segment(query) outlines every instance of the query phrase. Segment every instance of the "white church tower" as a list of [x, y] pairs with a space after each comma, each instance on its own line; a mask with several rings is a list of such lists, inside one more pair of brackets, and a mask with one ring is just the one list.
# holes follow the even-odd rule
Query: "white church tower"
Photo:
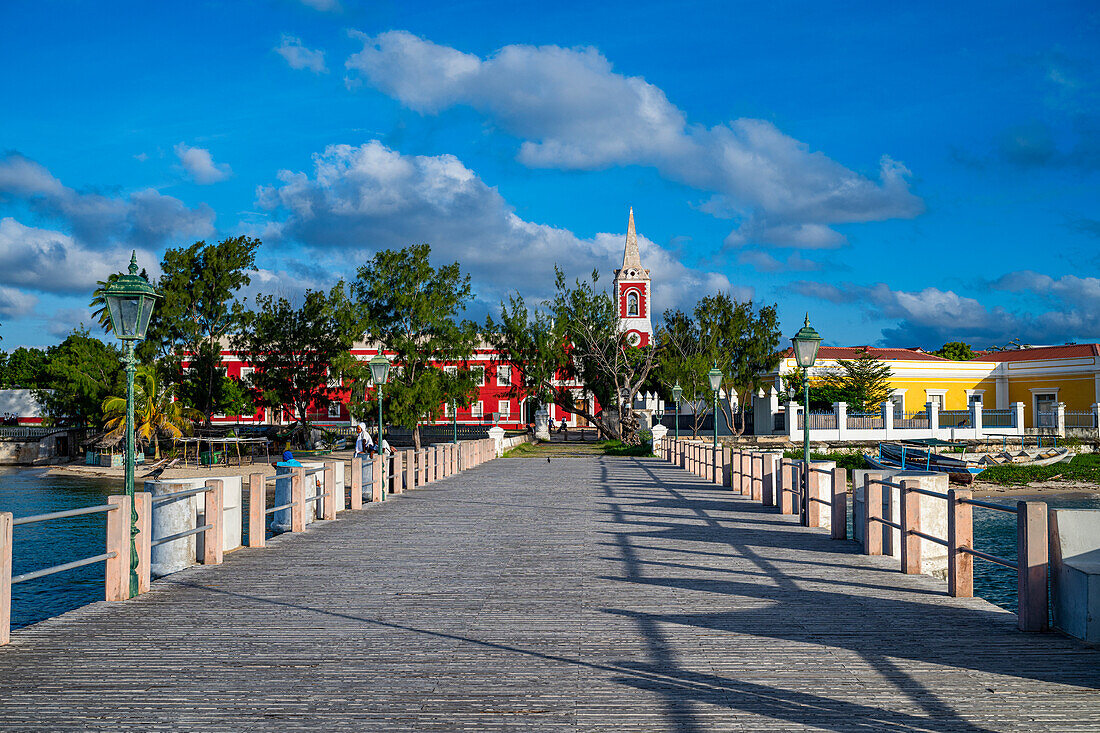
[[618, 306], [621, 328], [627, 335], [629, 343], [639, 346], [650, 345], [652, 335], [650, 270], [642, 268], [636, 234], [632, 206], [630, 211], [623, 263], [621, 268], [616, 270], [614, 283]]

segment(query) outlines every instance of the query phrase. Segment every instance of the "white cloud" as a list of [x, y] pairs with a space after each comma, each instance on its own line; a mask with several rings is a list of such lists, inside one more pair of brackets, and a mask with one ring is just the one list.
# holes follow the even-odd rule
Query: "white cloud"
[[923, 202], [909, 191], [906, 167], [884, 155], [880, 161], [877, 181], [859, 174], [786, 135], [764, 119], [740, 119], [708, 128], [688, 123], [685, 114], [670, 102], [662, 90], [640, 78], [615, 74], [609, 61], [593, 48], [566, 49], [555, 46], [508, 45], [485, 59], [425, 40], [405, 31], [392, 31], [373, 36], [354, 34], [364, 42], [363, 50], [347, 59], [347, 67], [414, 110], [431, 114], [455, 105], [470, 105], [506, 131], [523, 139], [518, 158], [529, 166], [590, 170], [616, 165], [652, 165], [665, 177], [715, 194], [709, 208], [733, 211], [743, 222], [726, 241], [731, 246], [753, 243], [805, 248], [839, 247], [845, 240], [830, 225], [916, 216], [923, 211]]
[[[69, 236], [59, 232], [25, 226], [12, 218], [6, 217], [0, 219], [0, 283], [46, 292], [63, 293], [90, 293], [97, 281], [105, 279], [110, 273], [123, 270], [130, 258], [130, 251], [119, 247], [95, 251], [83, 247]], [[157, 258], [145, 250], [139, 253], [139, 262], [149, 269], [156, 269]]]
[[[621, 258], [626, 234], [603, 233], [584, 239], [569, 231], [520, 219], [503, 197], [454, 156], [406, 156], [373, 141], [360, 146], [334, 145], [315, 155], [313, 173], [280, 171], [277, 185], [257, 189], [258, 203], [279, 218], [263, 234], [264, 241], [290, 239], [321, 249], [339, 249], [343, 260], [360, 263], [374, 251], [428, 241], [438, 262], [458, 261], [477, 281], [479, 298], [491, 303], [516, 288], [529, 297], [542, 298], [550, 294], [555, 263], [571, 277], [584, 276], [596, 267], [607, 276]], [[653, 271], [656, 310], [697, 299], [699, 293], [731, 289], [725, 275], [688, 269], [666, 250], [640, 236], [644, 264]], [[737, 295], [751, 297], [751, 291], [739, 289]]]
[[37, 298], [18, 289], [0, 285], [0, 317], [9, 318], [18, 318], [31, 312], [37, 302]]
[[225, 164], [215, 164], [208, 149], [188, 146], [181, 142], [174, 147], [175, 153], [186, 171], [197, 184], [206, 185], [220, 182], [233, 174], [231, 168]]
[[327, 71], [324, 60], [324, 52], [319, 50], [312, 50], [304, 46], [299, 38], [287, 34], [283, 34], [280, 45], [273, 49], [283, 57], [292, 69], [308, 69], [315, 73], [322, 73]]
[[341, 6], [338, 0], [299, 0], [302, 4], [322, 12], [332, 12], [341, 10]]
[[824, 266], [818, 262], [804, 258], [797, 252], [790, 254], [786, 260], [780, 260], [768, 252], [759, 250], [743, 250], [738, 256], [738, 263], [747, 264], [762, 272], [775, 272], [798, 271], [804, 272], [821, 270]]
[[839, 286], [813, 282], [800, 282], [793, 285], [797, 293], [833, 302], [857, 304], [874, 318], [898, 319], [897, 326], [883, 330], [884, 339], [891, 345], [910, 345], [937, 346], [947, 341], [965, 341], [979, 347], [1006, 343], [1017, 338], [1029, 343], [1046, 344], [1083, 340], [1090, 341], [1100, 339], [1100, 279], [1071, 276], [1056, 278], [1029, 271], [1008, 273], [993, 283], [993, 288], [1049, 299], [1054, 307], [1050, 310], [1024, 310], [1013, 312], [1001, 306], [988, 307], [976, 299], [931, 287], [915, 292], [893, 290], [883, 282], [870, 287], [846, 283]]
[[172, 238], [193, 236], [204, 237], [213, 232], [214, 212], [206, 204], [190, 209], [178, 199], [163, 195], [152, 188], [114, 197], [90, 192], [80, 192], [64, 185], [42, 165], [17, 153], [0, 154], [0, 195], [23, 201], [40, 214], [63, 221], [70, 230], [73, 240], [90, 249], [116, 245], [154, 249]]

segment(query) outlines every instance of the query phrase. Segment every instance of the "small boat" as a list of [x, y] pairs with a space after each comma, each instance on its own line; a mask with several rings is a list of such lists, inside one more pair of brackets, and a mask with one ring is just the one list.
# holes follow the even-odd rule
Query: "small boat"
[[965, 444], [931, 439], [918, 441], [880, 443], [877, 456], [865, 456], [865, 460], [870, 467], [885, 470], [916, 470], [946, 473], [953, 483], [970, 484], [979, 473], [992, 466], [1007, 464], [1026, 466], [1037, 466], [1050, 465], [1072, 459], [1072, 454], [1065, 448], [1027, 449], [1012, 453], [1005, 451], [995, 454], [962, 453], [960, 458], [935, 452], [933, 448], [956, 447], [965, 447]]

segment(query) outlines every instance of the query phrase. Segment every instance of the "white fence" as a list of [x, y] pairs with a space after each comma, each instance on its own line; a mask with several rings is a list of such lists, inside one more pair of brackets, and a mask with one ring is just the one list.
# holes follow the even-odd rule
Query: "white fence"
[[[981, 403], [974, 403], [968, 410], [941, 411], [937, 403], [929, 402], [921, 412], [895, 415], [892, 403], [884, 403], [877, 413], [848, 413], [847, 403], [834, 403], [831, 413], [810, 412], [810, 439], [821, 442], [936, 438], [946, 440], [977, 439], [994, 436], [1024, 436], [1024, 403], [1014, 403], [1009, 409], [983, 410]], [[804, 427], [802, 406], [796, 403], [787, 403], [784, 412], [772, 414], [772, 419], [758, 425], [757, 434], [768, 434], [761, 431], [773, 426], [772, 435], [782, 435], [801, 440]], [[1064, 415], [1064, 405], [1059, 405], [1059, 413]], [[1065, 424], [1063, 419], [1055, 422], [1055, 426]]]

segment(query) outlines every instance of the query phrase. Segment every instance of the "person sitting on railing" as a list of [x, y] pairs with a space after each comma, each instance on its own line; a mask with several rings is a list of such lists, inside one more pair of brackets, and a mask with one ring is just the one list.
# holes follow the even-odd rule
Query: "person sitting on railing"
[[283, 452], [281, 465], [291, 467], [300, 467], [303, 465], [293, 457], [292, 451], [288, 449]]
[[365, 423], [360, 422], [357, 427], [357, 436], [355, 446], [355, 455], [360, 455], [364, 453], [371, 453], [373, 449], [373, 441], [367, 430]]

